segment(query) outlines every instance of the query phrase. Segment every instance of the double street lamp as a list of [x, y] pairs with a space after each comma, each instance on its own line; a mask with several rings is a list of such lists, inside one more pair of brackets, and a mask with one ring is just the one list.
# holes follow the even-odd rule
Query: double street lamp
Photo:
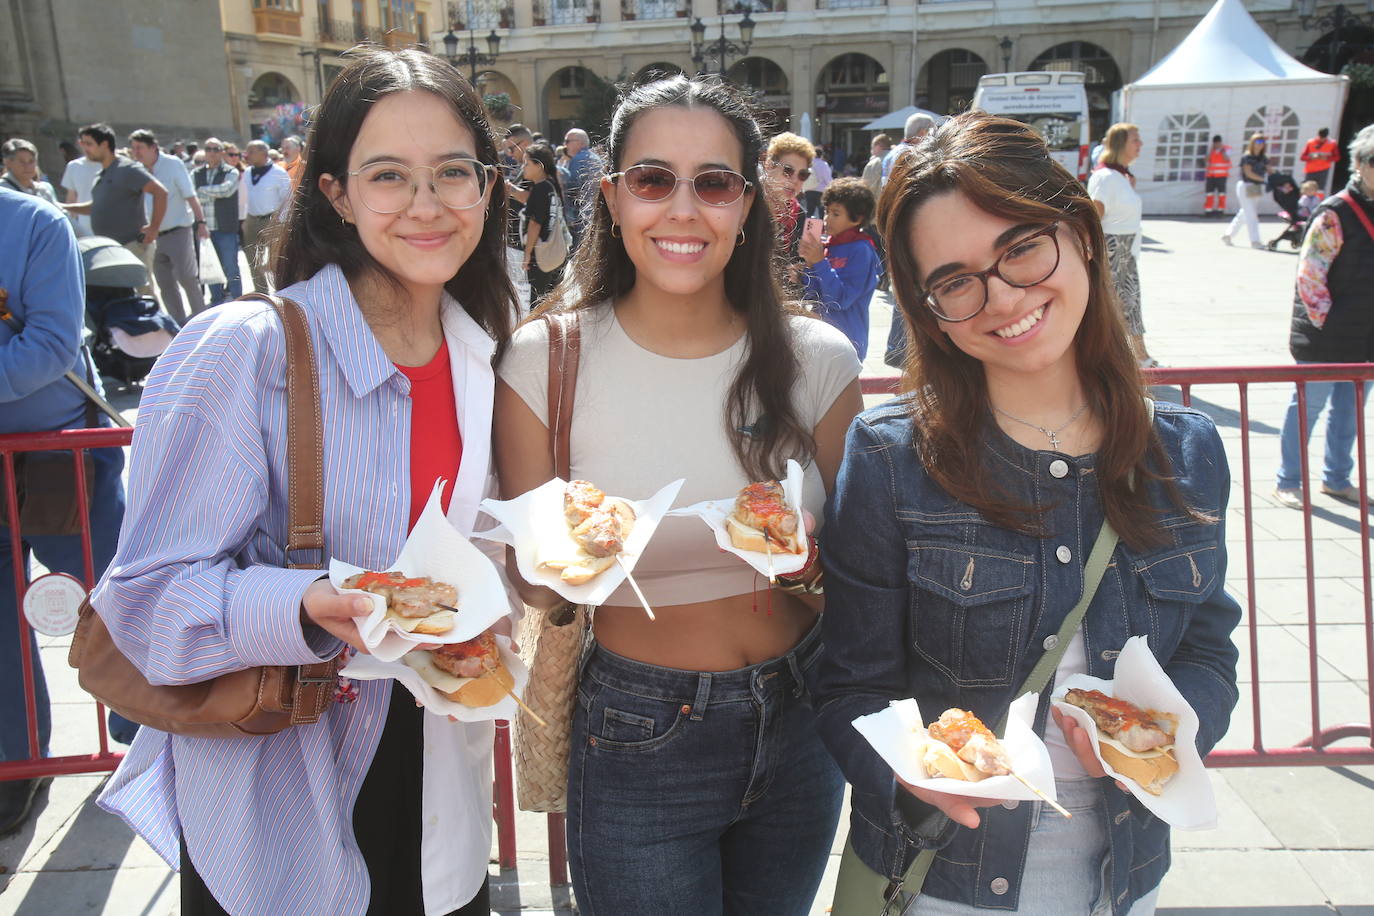
[[[1357, 13], [1353, 13], [1343, 4], [1338, 4], [1327, 13], [1319, 17], [1315, 15], [1317, 0], [1299, 0], [1297, 7], [1301, 26], [1305, 31], [1315, 29], [1329, 34], [1326, 49], [1328, 60], [1327, 73], [1337, 73], [1337, 62], [1342, 50], [1358, 46], [1343, 37], [1343, 33], [1367, 30], [1371, 28], [1371, 23]], [[1374, 13], [1374, 0], [1367, 0], [1366, 9]]]
[[443, 39], [446, 58], [455, 68], [466, 62], [470, 72], [470, 81], [475, 88], [478, 68], [494, 65], [498, 55], [501, 38], [493, 29], [486, 38], [488, 53], [481, 53], [476, 46], [472, 28], [468, 28], [468, 43], [465, 49], [459, 50], [460, 38], [451, 28]]
[[707, 44], [705, 37], [707, 27], [698, 16], [690, 27], [691, 37], [691, 57], [699, 72], [705, 72], [705, 62], [708, 57], [715, 59], [719, 76], [723, 79], [728, 69], [728, 57], [733, 56], [746, 56], [752, 44], [755, 24], [746, 9], [739, 24], [740, 34], [740, 44], [727, 40], [725, 33], [725, 15], [720, 17], [720, 36]]

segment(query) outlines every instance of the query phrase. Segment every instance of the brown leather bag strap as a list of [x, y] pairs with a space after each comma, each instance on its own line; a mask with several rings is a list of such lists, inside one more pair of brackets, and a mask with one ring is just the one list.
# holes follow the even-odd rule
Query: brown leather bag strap
[[[287, 568], [320, 568], [323, 564], [324, 537], [323, 532], [323, 435], [318, 372], [307, 319], [299, 304], [287, 298], [251, 293], [242, 298], [268, 302], [282, 319], [286, 339], [287, 367], [288, 429], [292, 431], [288, 441], [288, 535], [285, 558]], [[320, 551], [319, 562], [295, 562], [292, 555], [298, 551]]]
[[549, 313], [542, 316], [548, 327], [549, 339], [548, 411], [555, 474], [566, 481], [570, 478], [570, 440], [575, 388], [580, 355], [580, 312]]
[[[288, 298], [251, 293], [242, 298], [268, 302], [281, 317], [286, 339], [288, 420], [288, 537], [285, 552], [286, 567], [296, 569], [322, 568], [324, 559], [323, 513], [323, 427], [318, 369], [306, 315], [299, 304]], [[337, 658], [323, 662], [297, 666], [289, 682], [291, 725], [317, 722], [332, 699], [337, 678]], [[318, 562], [293, 562], [295, 551], [319, 551]]]

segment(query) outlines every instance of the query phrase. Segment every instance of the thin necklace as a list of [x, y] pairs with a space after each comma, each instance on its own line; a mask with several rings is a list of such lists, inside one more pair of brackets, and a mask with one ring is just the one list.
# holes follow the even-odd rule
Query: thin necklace
[[1072, 415], [1066, 422], [1056, 429], [1048, 429], [1015, 416], [993, 405], [993, 410], [1013, 421], [1038, 431], [1047, 436], [1051, 449], [1059, 450], [1061, 443], [1058, 435], [1073, 424], [1084, 412], [1088, 406], [1085, 401]]

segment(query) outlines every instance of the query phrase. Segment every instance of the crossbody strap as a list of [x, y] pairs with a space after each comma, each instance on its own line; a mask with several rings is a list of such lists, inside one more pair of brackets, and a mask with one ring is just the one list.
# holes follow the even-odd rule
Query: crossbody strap
[[1345, 202], [1361, 223], [1372, 241], [1374, 241], [1374, 224], [1361, 206], [1351, 197], [1347, 191], [1343, 190], [1332, 196], [1344, 202]]
[[547, 313], [542, 318], [547, 325], [549, 338], [548, 395], [548, 417], [555, 474], [567, 481], [570, 476], [570, 436], [576, 381], [580, 356], [580, 312]]

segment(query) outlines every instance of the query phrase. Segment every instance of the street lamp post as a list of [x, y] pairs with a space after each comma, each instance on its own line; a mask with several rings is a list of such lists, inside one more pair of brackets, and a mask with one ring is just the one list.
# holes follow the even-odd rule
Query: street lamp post
[[[1327, 44], [1328, 72], [1335, 73], [1337, 68], [1337, 58], [1348, 43], [1342, 39], [1342, 33], [1349, 29], [1365, 29], [1374, 28], [1364, 17], [1352, 12], [1343, 4], [1338, 4], [1326, 14], [1319, 17], [1315, 16], [1317, 0], [1299, 0], [1297, 7], [1301, 26], [1304, 31], [1315, 29], [1324, 33], [1330, 33], [1330, 39]], [[1374, 13], [1374, 0], [1367, 0], [1366, 7]]]
[[499, 52], [500, 37], [493, 29], [486, 38], [489, 53], [483, 53], [478, 50], [471, 25], [468, 27], [468, 43], [465, 49], [459, 50], [460, 39], [451, 28], [443, 39], [446, 59], [457, 68], [463, 63], [467, 63], [470, 73], [470, 81], [475, 88], [478, 66], [484, 67], [494, 65]]
[[1003, 72], [1010, 72], [1011, 53], [1013, 48], [1013, 40], [1008, 36], [1004, 36], [1000, 41], [998, 46], [1002, 53], [1003, 67]]
[[705, 72], [705, 64], [708, 57], [715, 59], [719, 76], [724, 80], [728, 67], [728, 57], [733, 56], [743, 56], [747, 54], [752, 44], [755, 23], [746, 10], [739, 24], [740, 34], [740, 45], [730, 41], [725, 37], [725, 15], [720, 16], [720, 36], [708, 43], [705, 40], [706, 26], [698, 16], [690, 27], [691, 37], [691, 58], [700, 73]]

